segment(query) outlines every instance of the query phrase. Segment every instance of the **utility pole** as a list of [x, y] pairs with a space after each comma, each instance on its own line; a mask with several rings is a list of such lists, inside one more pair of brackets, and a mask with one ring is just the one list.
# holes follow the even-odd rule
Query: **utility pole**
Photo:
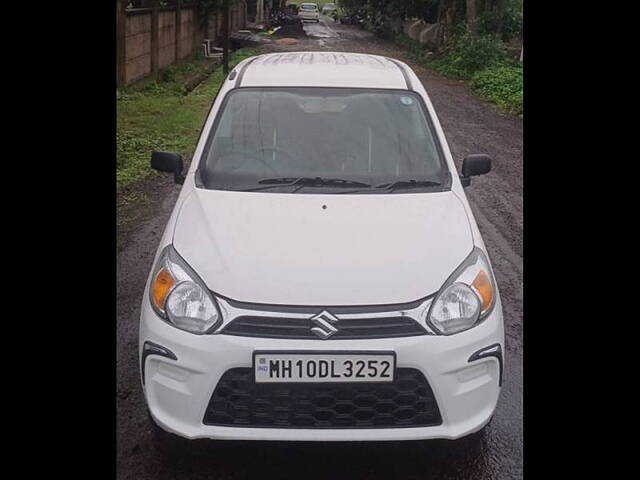
[[223, 17], [222, 21], [223, 53], [223, 72], [226, 76], [229, 72], [229, 6], [228, 4], [229, 0], [223, 0]]

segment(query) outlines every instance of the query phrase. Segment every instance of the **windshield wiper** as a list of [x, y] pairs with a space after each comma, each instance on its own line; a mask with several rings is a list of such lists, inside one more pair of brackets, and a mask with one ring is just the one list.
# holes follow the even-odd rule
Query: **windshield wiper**
[[439, 182], [430, 180], [420, 180], [411, 179], [407, 180], [402, 180], [390, 183], [387, 183], [379, 185], [375, 188], [393, 191], [399, 189], [405, 189], [426, 187], [439, 186], [443, 185]]
[[289, 186], [297, 186], [298, 188], [294, 190], [294, 192], [303, 187], [307, 186], [318, 187], [322, 186], [371, 187], [369, 184], [353, 180], [334, 178], [310, 177], [281, 177], [279, 178], [269, 178], [260, 180], [258, 183], [264, 185], [262, 186], [243, 189], [243, 191], [256, 191]]

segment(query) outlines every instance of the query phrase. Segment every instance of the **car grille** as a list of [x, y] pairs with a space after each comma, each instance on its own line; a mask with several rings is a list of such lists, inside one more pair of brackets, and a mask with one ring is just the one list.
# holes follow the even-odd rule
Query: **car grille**
[[385, 428], [433, 426], [442, 424], [441, 415], [432, 391], [423, 374], [418, 370], [406, 368], [396, 368], [394, 383], [347, 383], [333, 384], [311, 383], [255, 384], [252, 368], [235, 368], [226, 371], [216, 387], [205, 413], [203, 423], [207, 425], [247, 427], [292, 428]]
[[[241, 316], [230, 322], [220, 333], [232, 335], [255, 337], [299, 339], [311, 339], [318, 340], [318, 336], [311, 331], [312, 324], [305, 318], [268, 317], [256, 316]], [[345, 319], [341, 319], [339, 323], [339, 330], [329, 339], [355, 339], [384, 338], [423, 335], [427, 334], [426, 330], [417, 322], [413, 318], [405, 316], [398, 316], [394, 317]]]

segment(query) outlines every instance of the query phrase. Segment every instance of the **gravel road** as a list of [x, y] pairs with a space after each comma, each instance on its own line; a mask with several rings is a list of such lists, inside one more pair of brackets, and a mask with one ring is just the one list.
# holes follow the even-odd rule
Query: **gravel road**
[[133, 230], [118, 258], [117, 277], [117, 471], [119, 479], [235, 479], [246, 478], [367, 479], [371, 478], [436, 479], [522, 479], [523, 461], [522, 400], [522, 237], [523, 231], [522, 208], [522, 119], [498, 113], [493, 106], [475, 97], [463, 83], [444, 78], [413, 64], [403, 50], [355, 27], [336, 24], [326, 16], [319, 24], [305, 24], [305, 36], [300, 36], [296, 42], [274, 42], [261, 48], [260, 53], [276, 51], [323, 50], [360, 52], [385, 55], [406, 61], [418, 74], [431, 98], [444, 129], [453, 155], [459, 166], [464, 155], [475, 153], [489, 153], [494, 160], [492, 173], [474, 180], [467, 194], [491, 257], [502, 297], [505, 317], [506, 351], [505, 378], [497, 411], [480, 445], [462, 441], [403, 442], [396, 444], [374, 443], [246, 443], [198, 441], [175, 460], [161, 456], [154, 445], [139, 380], [137, 362], [137, 338], [139, 309], [144, 286], [159, 239], [180, 189], [165, 178], [155, 189], [164, 193], [153, 217]]

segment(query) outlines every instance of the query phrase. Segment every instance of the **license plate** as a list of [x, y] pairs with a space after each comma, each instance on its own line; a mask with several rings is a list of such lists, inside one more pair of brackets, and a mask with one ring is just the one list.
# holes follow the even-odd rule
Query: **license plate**
[[329, 352], [319, 353], [289, 352], [285, 353], [271, 352], [254, 352], [254, 371], [256, 383], [317, 383], [348, 382], [390, 382], [394, 381], [395, 363], [395, 353], [391, 352], [370, 353], [366, 352], [336, 353]]

